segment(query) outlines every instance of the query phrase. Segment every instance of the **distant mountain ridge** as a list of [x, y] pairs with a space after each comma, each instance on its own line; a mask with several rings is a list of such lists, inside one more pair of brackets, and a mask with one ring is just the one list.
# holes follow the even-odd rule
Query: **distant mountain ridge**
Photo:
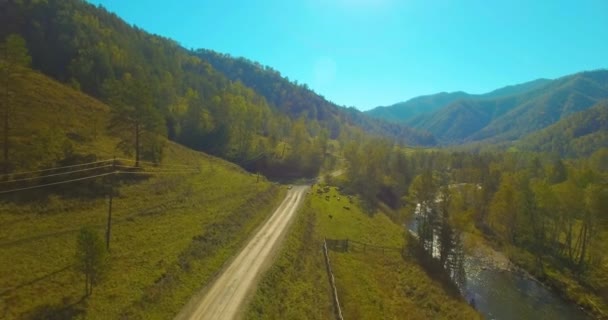
[[484, 99], [497, 98], [524, 93], [541, 87], [552, 81], [543, 78], [520, 84], [503, 87], [484, 94], [470, 94], [462, 91], [452, 92], [443, 92], [435, 94], [416, 97], [406, 101], [389, 106], [380, 106], [364, 112], [371, 116], [377, 118], [395, 122], [405, 122], [417, 116], [427, 113], [431, 113], [456, 101], [466, 99]]
[[552, 80], [540, 79], [518, 85], [502, 88], [483, 95], [470, 95], [462, 99], [463, 93], [441, 94], [416, 98], [406, 102], [413, 111], [422, 105], [420, 101], [437, 101], [441, 100], [449, 102], [441, 106], [431, 105], [434, 111], [421, 113], [401, 121], [419, 129], [431, 132], [441, 144], [453, 145], [474, 142], [499, 143], [515, 141], [529, 134], [545, 128], [573, 114], [589, 109], [600, 101], [608, 98], [608, 70], [596, 70], [577, 73]]

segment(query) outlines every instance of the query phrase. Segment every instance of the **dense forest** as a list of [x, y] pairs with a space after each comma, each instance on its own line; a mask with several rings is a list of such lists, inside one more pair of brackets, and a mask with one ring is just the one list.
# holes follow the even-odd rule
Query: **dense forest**
[[573, 300], [598, 314], [606, 313], [608, 289], [606, 244], [608, 240], [608, 217], [604, 209], [608, 207], [608, 148], [595, 150], [588, 158], [572, 160], [535, 153], [513, 152], [483, 152], [479, 153], [436, 151], [405, 151], [386, 140], [362, 139], [363, 143], [345, 143], [344, 154], [348, 164], [347, 178], [341, 181], [345, 189], [360, 194], [372, 206], [382, 202], [395, 208], [404, 207], [417, 221], [421, 244], [429, 254], [438, 251], [441, 265], [459, 282], [458, 256], [462, 246], [460, 234], [464, 232], [480, 233], [510, 253], [510, 258], [540, 279], [561, 290]]
[[591, 108], [584, 111], [573, 114], [542, 130], [533, 133], [523, 138], [516, 143], [515, 146], [524, 150], [541, 152], [562, 155], [568, 157], [587, 157], [597, 150], [601, 146], [608, 146], [608, 100], [603, 100]]
[[[598, 316], [608, 314], [608, 147], [608, 72], [604, 70], [586, 72], [553, 80], [542, 79], [476, 96], [460, 92], [418, 98], [395, 107], [406, 108], [397, 112], [382, 109], [369, 113], [381, 118], [399, 116], [412, 127], [371, 117], [355, 109], [335, 105], [303, 84], [291, 81], [269, 66], [204, 49], [188, 50], [173, 41], [129, 25], [114, 14], [80, 0], [0, 1], [1, 82], [0, 137], [1, 154], [0, 170], [5, 174], [97, 159], [95, 155], [79, 155], [72, 149], [76, 142], [95, 139], [100, 123], [111, 133], [116, 152], [132, 155], [136, 167], [142, 162], [162, 163], [168, 140], [226, 159], [252, 172], [259, 172], [273, 178], [317, 177], [321, 172], [344, 171], [343, 177], [325, 176], [325, 180], [339, 185], [345, 193], [358, 195], [370, 215], [377, 209], [388, 205], [388, 215], [401, 226], [406, 219], [416, 219], [420, 248], [431, 257], [438, 251], [437, 263], [457, 285], [462, 283], [463, 233], [479, 234], [508, 253], [512, 260]], [[35, 82], [48, 97], [62, 96], [56, 100], [83, 102], [83, 109], [104, 108], [100, 101], [109, 106], [107, 122], [84, 124], [90, 127], [86, 138], [68, 131], [52, 130], [41, 124], [32, 124], [44, 129], [28, 136], [20, 126], [30, 103], [40, 107], [42, 101], [25, 102], [22, 93], [32, 87]], [[472, 143], [464, 147], [471, 152], [404, 147]], [[72, 94], [63, 87], [41, 79], [37, 71], [71, 87]], [[92, 98], [71, 99], [73, 92], [84, 93]]]
[[[162, 145], [153, 137], [163, 136], [190, 147], [226, 158], [254, 171], [261, 171], [272, 176], [314, 176], [324, 162], [327, 140], [336, 138], [342, 133], [359, 127], [371, 134], [388, 136], [402, 143], [434, 144], [433, 136], [419, 133], [404, 126], [371, 119], [356, 110], [336, 106], [305, 87], [288, 81], [274, 70], [239, 59], [228, 58], [205, 51], [191, 52], [170, 39], [150, 34], [126, 23], [113, 13], [79, 0], [52, 1], [15, 1], [3, 2], [0, 17], [6, 26], [0, 32], [0, 39], [14, 33], [23, 38], [31, 59], [31, 67], [111, 105], [117, 119], [130, 115], [140, 117], [128, 123], [114, 124], [123, 136], [135, 136], [135, 140], [120, 146], [124, 150], [134, 149], [135, 157], [144, 156], [149, 160], [158, 161], [162, 156]], [[240, 72], [237, 77], [227, 64], [238, 65]], [[136, 148], [123, 148], [133, 144]]]
[[210, 63], [215, 69], [220, 71], [233, 81], [240, 81], [266, 98], [270, 105], [283, 110], [293, 117], [305, 116], [306, 119], [326, 123], [325, 127], [329, 128], [331, 137], [335, 138], [339, 135], [341, 127], [345, 124], [363, 129], [365, 132], [386, 137], [412, 145], [434, 145], [436, 141], [432, 135], [424, 131], [417, 131], [407, 126], [385, 121], [380, 121], [368, 116], [354, 108], [340, 107], [333, 103], [326, 100], [308, 88], [306, 84], [293, 83], [281, 76], [280, 72], [244, 58], [235, 58], [225, 54], [221, 54], [208, 50], [201, 49], [196, 52], [197, 56]]

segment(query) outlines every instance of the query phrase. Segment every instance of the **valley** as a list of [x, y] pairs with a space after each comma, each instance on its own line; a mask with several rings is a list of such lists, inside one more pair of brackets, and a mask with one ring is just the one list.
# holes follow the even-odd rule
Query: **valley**
[[[292, 3], [287, 10], [282, 3], [232, 4], [212, 1], [153, 4], [74, 0], [0, 1], [0, 319], [601, 319], [608, 319], [608, 70], [600, 63], [577, 64], [601, 49], [567, 59], [548, 69], [517, 66], [517, 53], [476, 56], [488, 48], [470, 50], [459, 33], [441, 43], [436, 21], [425, 29], [398, 27], [417, 19], [371, 20], [401, 12], [394, 2], [349, 1]], [[440, 92], [369, 110], [333, 102], [336, 97], [369, 105], [371, 98], [396, 101], [414, 92]], [[481, 70], [477, 66], [495, 58], [495, 69]], [[426, 11], [436, 3], [421, 8], [407, 2], [413, 12]], [[458, 43], [457, 50], [438, 50], [437, 43], [448, 46]], [[141, 21], [154, 24], [160, 29], [141, 27]], [[442, 91], [459, 84], [464, 91]], [[495, 84], [525, 78], [505, 87]], [[311, 37], [294, 36], [315, 29]], [[163, 15], [146, 12], [163, 7]]]

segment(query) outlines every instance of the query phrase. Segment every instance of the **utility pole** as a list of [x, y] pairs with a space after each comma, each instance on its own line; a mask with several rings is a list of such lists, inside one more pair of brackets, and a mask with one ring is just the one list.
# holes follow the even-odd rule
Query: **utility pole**
[[110, 249], [111, 223], [112, 215], [112, 205], [114, 189], [114, 185], [115, 163], [115, 156], [112, 162], [112, 173], [110, 176], [109, 200], [108, 215], [107, 221], [106, 240], [106, 248], [108, 252]]
[[111, 188], [109, 198], [109, 206], [107, 223], [106, 238], [106, 248], [108, 252], [110, 248], [111, 223], [112, 213], [113, 189], [112, 191], [113, 186], [111, 184]]

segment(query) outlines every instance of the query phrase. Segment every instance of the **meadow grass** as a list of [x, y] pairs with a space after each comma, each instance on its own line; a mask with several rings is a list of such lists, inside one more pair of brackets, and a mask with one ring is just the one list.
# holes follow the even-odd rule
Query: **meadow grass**
[[[223, 160], [190, 150], [166, 140], [161, 167], [179, 164], [197, 168], [195, 172], [178, 174], [154, 175], [144, 179], [125, 181], [118, 188], [118, 195], [113, 198], [113, 221], [107, 271], [89, 298], [84, 299], [84, 276], [74, 269], [76, 238], [82, 226], [93, 226], [103, 238], [106, 228], [108, 201], [102, 194], [84, 199], [51, 193], [40, 199], [29, 201], [13, 201], [10, 196], [0, 199], [0, 319], [66, 318], [76, 317], [91, 319], [171, 319], [191, 297], [220, 271], [227, 260], [237, 252], [251, 234], [273, 211], [285, 194], [285, 190], [263, 178], [258, 182], [257, 177]], [[50, 140], [43, 135], [50, 134], [58, 139], [69, 140], [75, 153], [92, 153], [103, 159], [129, 157], [115, 149], [117, 140], [106, 131], [109, 108], [97, 101], [35, 72], [27, 72], [21, 80], [15, 116], [14, 149], [11, 153], [12, 159], [21, 159], [18, 170], [26, 170], [52, 163], [56, 154], [45, 149]]]
[[[384, 214], [380, 212], [370, 215], [362, 210], [356, 197], [351, 204], [347, 198], [332, 187], [329, 193], [316, 194], [317, 186], [305, 204], [290, 233], [277, 262], [264, 277], [246, 313], [247, 319], [329, 319], [334, 317], [330, 290], [322, 250], [323, 238], [349, 239], [379, 246], [402, 248], [405, 240], [402, 227], [394, 223]], [[450, 296], [437, 281], [432, 280], [415, 261], [403, 257], [400, 250], [368, 250], [351, 250], [347, 252], [329, 251], [343, 314], [346, 319], [476, 319], [481, 317], [461, 299]]]

